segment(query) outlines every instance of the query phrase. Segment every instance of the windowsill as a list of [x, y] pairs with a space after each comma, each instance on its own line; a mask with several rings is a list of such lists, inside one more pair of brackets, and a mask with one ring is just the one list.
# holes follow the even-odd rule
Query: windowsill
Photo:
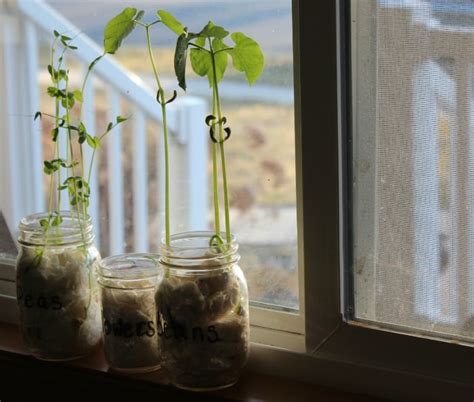
[[[18, 329], [15, 325], [0, 323], [0, 372], [6, 373], [7, 379], [2, 378], [2, 384], [10, 384], [15, 390], [19, 374], [25, 379], [24, 385], [30, 384], [35, 378], [38, 384], [44, 385], [45, 396], [50, 396], [52, 391], [62, 392], [67, 391], [74, 393], [77, 385], [77, 390], [81, 388], [80, 383], [90, 384], [92, 387], [112, 385], [113, 387], [103, 388], [120, 395], [129, 392], [151, 391], [158, 396], [162, 393], [167, 401], [180, 400], [222, 400], [245, 401], [297, 401], [301, 402], [308, 401], [342, 402], [349, 400], [355, 402], [376, 402], [374, 398], [350, 394], [327, 388], [256, 373], [248, 369], [244, 370], [242, 377], [238, 384], [230, 388], [209, 394], [193, 393], [182, 391], [170, 386], [163, 372], [159, 371], [153, 373], [130, 375], [110, 372], [103, 355], [103, 351], [100, 347], [95, 354], [85, 358], [69, 362], [45, 362], [37, 360], [30, 356], [22, 344]], [[54, 378], [53, 388], [45, 386], [43, 377], [47, 379]], [[37, 391], [37, 397], [41, 396], [41, 386]], [[92, 391], [88, 384], [87, 389]]]

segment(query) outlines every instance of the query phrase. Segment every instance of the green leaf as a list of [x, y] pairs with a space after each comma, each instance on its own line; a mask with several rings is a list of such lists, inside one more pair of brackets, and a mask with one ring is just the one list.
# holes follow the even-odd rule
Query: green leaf
[[66, 70], [62, 69], [58, 71], [57, 70], [55, 76], [56, 80], [62, 80], [67, 81], [69, 80], [68, 73]]
[[196, 48], [191, 48], [190, 53], [191, 65], [195, 73], [200, 76], [206, 76], [212, 68], [212, 62], [210, 54], [206, 51]]
[[214, 52], [221, 51], [214, 55], [216, 68], [217, 82], [219, 82], [223, 77], [227, 67], [228, 61], [228, 53], [223, 49], [229, 49], [227, 45], [220, 39], [215, 38], [212, 42], [212, 45]]
[[231, 37], [235, 44], [234, 48], [229, 51], [233, 59], [234, 68], [239, 71], [244, 72], [249, 84], [253, 84], [262, 73], [264, 66], [264, 56], [258, 43], [240, 32], [236, 32], [231, 35]]
[[45, 174], [49, 175], [55, 172], [58, 169], [56, 169], [54, 164], [49, 161], [44, 161], [44, 166], [43, 170]]
[[53, 219], [53, 220], [51, 224], [51, 226], [59, 226], [63, 221], [62, 216], [58, 215]]
[[158, 10], [157, 13], [158, 16], [161, 20], [161, 22], [177, 35], [180, 35], [184, 33], [186, 29], [185, 26], [170, 13], [164, 10]]
[[215, 38], [222, 39], [228, 36], [229, 32], [222, 27], [220, 26], [215, 25], [212, 21], [209, 21], [208, 23], [202, 30], [198, 35], [210, 38]]
[[186, 90], [186, 76], [185, 78], [186, 70], [186, 66], [187, 52], [188, 44], [191, 39], [187, 34], [184, 33], [179, 36], [177, 40], [174, 58], [174, 67], [176, 76], [178, 80], [179, 86], [184, 90]]
[[94, 137], [90, 136], [92, 135], [87, 135], [87, 142], [90, 147], [94, 149], [96, 149], [100, 147], [101, 143], [100, 138], [96, 136]]
[[52, 136], [52, 141], [55, 142], [57, 141], [57, 138], [59, 133], [59, 129], [60, 128], [57, 127], [53, 128], [50, 132], [51, 138]]
[[81, 121], [78, 128], [78, 140], [79, 144], [83, 144], [86, 140], [88, 134], [85, 126]]
[[79, 90], [74, 90], [73, 93], [74, 98], [78, 101], [81, 102], [83, 102], [83, 95], [81, 91]]
[[47, 94], [51, 97], [56, 97], [58, 95], [59, 91], [56, 87], [51, 87], [51, 86], [47, 88]]
[[61, 101], [62, 106], [67, 109], [72, 109], [75, 103], [74, 94], [71, 92], [69, 92], [66, 97], [63, 97], [63, 99]]
[[107, 24], [104, 30], [104, 41], [103, 39], [105, 53], [114, 54], [120, 47], [124, 39], [132, 32], [136, 25], [135, 19], [140, 15], [135, 8], [127, 7], [120, 13], [110, 20]]
[[[212, 58], [209, 52], [196, 48], [192, 48], [190, 52], [191, 64], [194, 72], [201, 76], [208, 76], [210, 87], [212, 87], [214, 81], [213, 77]], [[214, 55], [216, 71], [216, 78], [218, 83], [222, 79], [226, 70], [228, 62], [228, 56], [226, 51], [222, 51]], [[228, 48], [221, 39], [214, 39], [212, 43], [213, 45], [213, 50], [216, 51]]]
[[54, 30], [53, 33], [56, 38], [60, 37], [61, 36], [58, 31]]
[[42, 227], [46, 229], [49, 227], [49, 223], [48, 219], [41, 219], [39, 222], [41, 226]]
[[93, 68], [100, 60], [104, 55], [100, 55], [89, 64], [88, 71], [91, 71]]
[[116, 119], [116, 123], [119, 124], [126, 121], [128, 119], [122, 116], [117, 116]]
[[107, 128], [107, 130], [105, 131], [109, 132], [113, 127], [113, 123], [111, 122], [109, 122]]
[[38, 117], [41, 121], [42, 115], [43, 114], [39, 111], [38, 110], [35, 114], [34, 118], [34, 122]]

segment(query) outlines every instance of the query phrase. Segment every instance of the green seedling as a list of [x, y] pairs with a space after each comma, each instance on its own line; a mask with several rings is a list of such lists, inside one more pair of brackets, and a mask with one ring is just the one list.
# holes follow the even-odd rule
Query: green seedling
[[[45, 174], [51, 177], [50, 184], [48, 206], [48, 216], [40, 221], [40, 225], [45, 229], [46, 237], [51, 228], [59, 228], [63, 220], [60, 210], [62, 193], [66, 190], [73, 218], [78, 220], [84, 240], [83, 224], [88, 215], [90, 192], [89, 184], [96, 151], [101, 145], [103, 139], [118, 125], [127, 120], [124, 116], [117, 116], [114, 122], [110, 122], [101, 134], [95, 135], [91, 133], [80, 119], [73, 121], [72, 110], [75, 104], [79, 104], [79, 116], [81, 116], [83, 101], [83, 96], [87, 81], [94, 67], [106, 55], [106, 51], [90, 63], [80, 89], [70, 89], [69, 71], [62, 66], [66, 52], [77, 50], [77, 47], [72, 44], [74, 39], [56, 31], [53, 31], [54, 38], [50, 50], [50, 63], [47, 68], [51, 79], [51, 84], [47, 89], [47, 94], [54, 99], [54, 114], [43, 113], [39, 111], [35, 113], [34, 119], [51, 118], [54, 124], [49, 136], [54, 143], [54, 158], [50, 160], [45, 160], [43, 170]], [[88, 169], [84, 165], [83, 146], [90, 146], [93, 150], [92, 156]], [[59, 141], [62, 137], [66, 141], [67, 155], [59, 155]], [[75, 150], [74, 143], [77, 143], [79, 150], [79, 156]], [[65, 113], [61, 114], [60, 105], [64, 108]], [[59, 57], [55, 60], [56, 52], [60, 52]]]
[[159, 19], [149, 23], [144, 23], [141, 21], [144, 15], [144, 11], [139, 11], [135, 8], [128, 7], [110, 21], [105, 30], [105, 41], [104, 45], [106, 52], [114, 54], [117, 51], [124, 39], [138, 26], [140, 26], [145, 29], [149, 58], [153, 72], [157, 87], [157, 91], [156, 100], [160, 105], [162, 117], [164, 144], [165, 184], [165, 243], [170, 246], [170, 203], [169, 178], [170, 174], [169, 161], [168, 138], [167, 113], [167, 105], [175, 100], [177, 95], [175, 90], [170, 98], [166, 99], [165, 91], [162, 85], [153, 52], [150, 31], [151, 27], [163, 21]]
[[182, 89], [186, 91], [186, 71], [187, 57], [189, 48], [192, 69], [197, 75], [208, 78], [209, 84], [212, 91], [212, 113], [206, 117], [205, 122], [209, 129], [210, 138], [212, 142], [212, 162], [213, 170], [212, 174], [215, 233], [209, 244], [220, 249], [223, 243], [221, 236], [219, 202], [218, 173], [218, 155], [220, 159], [220, 167], [223, 189], [226, 244], [230, 244], [231, 238], [228, 185], [225, 152], [225, 143], [231, 135], [231, 129], [227, 123], [227, 118], [223, 115], [219, 90], [219, 83], [223, 78], [228, 65], [229, 55], [232, 60], [234, 69], [243, 73], [251, 86], [260, 76], [264, 67], [264, 56], [258, 43], [251, 38], [240, 32], [230, 33], [230, 38], [233, 43], [229, 46], [224, 40], [229, 37], [229, 31], [209, 21], [200, 32], [195, 33], [189, 32], [184, 25], [168, 12], [161, 10], [157, 13], [163, 23], [178, 36], [175, 49], [174, 66], [179, 85]]

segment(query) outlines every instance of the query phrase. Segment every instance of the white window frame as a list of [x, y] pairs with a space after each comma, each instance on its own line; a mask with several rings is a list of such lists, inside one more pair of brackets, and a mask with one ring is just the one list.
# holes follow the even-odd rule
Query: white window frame
[[[350, 282], [345, 280], [351, 271], [348, 257], [350, 253], [349, 197], [348, 188], [351, 126], [350, 49], [350, 0], [330, 1], [313, 1], [293, 0], [295, 68], [295, 95], [299, 249], [300, 255], [301, 315], [292, 316], [287, 313], [255, 308], [251, 310], [253, 336], [258, 333], [263, 344], [252, 343], [250, 369], [309, 382], [327, 385], [354, 392], [401, 400], [472, 400], [474, 393], [473, 379], [474, 375], [474, 349], [462, 345], [403, 334], [354, 321], [345, 296], [350, 294]], [[306, 353], [293, 353], [298, 347], [288, 350], [274, 348], [267, 345], [284, 346], [285, 342], [271, 341], [293, 336], [304, 337]], [[315, 52], [322, 62], [313, 63]], [[286, 339], [286, 345], [299, 343], [292, 340]], [[371, 2], [376, 0], [353, 0], [353, 2]]]

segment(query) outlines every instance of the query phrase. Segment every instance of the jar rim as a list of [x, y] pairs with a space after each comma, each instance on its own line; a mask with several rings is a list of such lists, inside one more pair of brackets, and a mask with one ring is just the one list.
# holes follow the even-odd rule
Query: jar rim
[[[161, 245], [161, 250], [165, 252], [181, 251], [190, 249], [198, 251], [199, 250], [207, 251], [213, 247], [210, 244], [210, 239], [217, 234], [213, 231], [190, 231], [174, 234], [170, 236], [171, 244], [169, 245], [166, 244], [165, 238], [162, 238]], [[238, 249], [238, 244], [235, 235], [231, 234], [231, 243], [227, 242], [225, 233], [221, 231], [220, 235], [224, 242], [223, 246], [231, 245], [231, 249]], [[197, 247], [192, 245], [191, 241], [197, 240], [201, 240], [204, 239], [209, 239], [209, 242], [205, 243]], [[181, 242], [184, 244], [175, 244]]]
[[[222, 269], [238, 262], [240, 258], [238, 251], [239, 246], [234, 235], [231, 235], [231, 243], [225, 242], [220, 246], [214, 246], [210, 244], [211, 238], [215, 235], [215, 231], [190, 231], [175, 234], [171, 236], [171, 244], [167, 245], [163, 239], [160, 247], [161, 253], [160, 263], [168, 268], [175, 269], [193, 270], [202, 271], [213, 271], [217, 269]], [[220, 233], [223, 240], [226, 237], [224, 233]]]
[[124, 254], [114, 255], [102, 259], [98, 264], [98, 272], [101, 277], [121, 281], [130, 281], [154, 278], [160, 274], [159, 261], [160, 256], [158, 254], [148, 253], [128, 253]]
[[23, 245], [38, 246], [57, 246], [72, 245], [78, 243], [91, 244], [94, 239], [94, 235], [92, 221], [90, 216], [78, 215], [74, 214], [70, 211], [59, 211], [62, 221], [60, 225], [56, 226], [52, 226], [47, 230], [41, 223], [44, 219], [48, 219], [51, 215], [47, 212], [36, 213], [25, 216], [20, 220], [18, 242]]

